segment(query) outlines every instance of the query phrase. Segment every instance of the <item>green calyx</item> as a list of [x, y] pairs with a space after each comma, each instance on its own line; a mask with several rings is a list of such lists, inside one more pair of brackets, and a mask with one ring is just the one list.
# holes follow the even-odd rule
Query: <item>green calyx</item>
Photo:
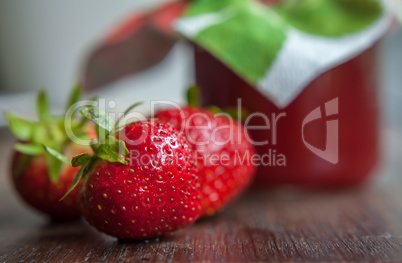
[[196, 107], [201, 107], [201, 97], [200, 92], [198, 86], [194, 85], [192, 86], [190, 86], [187, 91], [187, 101], [188, 105]]
[[81, 167], [77, 174], [71, 187], [61, 200], [65, 198], [70, 192], [74, 190], [82, 178], [86, 178], [91, 172], [99, 160], [106, 161], [112, 163], [120, 163], [125, 165], [129, 164], [125, 156], [130, 153], [125, 144], [125, 142], [116, 138], [116, 132], [120, 129], [119, 124], [124, 116], [134, 108], [140, 104], [138, 102], [127, 109], [121, 117], [115, 122], [110, 118], [108, 114], [92, 106], [85, 107], [81, 112], [85, 119], [92, 121], [96, 124], [97, 140], [95, 140], [91, 143], [91, 147], [93, 150], [93, 154], [83, 153], [73, 157], [71, 161], [69, 160], [58, 151], [49, 147], [45, 147], [45, 150], [51, 155], [58, 160], [69, 164], [75, 167]]
[[[14, 149], [26, 155], [22, 159], [17, 170], [12, 174], [19, 177], [29, 163], [27, 160], [35, 156], [45, 155], [49, 169], [49, 177], [53, 182], [58, 180], [62, 163], [44, 150], [43, 145], [54, 148], [61, 152], [70, 140], [66, 133], [65, 114], [57, 116], [51, 114], [48, 97], [46, 93], [43, 91], [38, 94], [36, 109], [38, 118], [37, 121], [28, 120], [21, 118], [10, 112], [6, 112], [5, 115], [10, 131], [22, 142], [15, 144]], [[78, 84], [73, 90], [66, 106], [66, 111], [73, 105], [79, 101], [81, 97], [81, 88]], [[86, 136], [82, 129], [83, 123], [78, 122], [78, 120], [72, 120], [70, 124], [73, 132], [80, 136]]]

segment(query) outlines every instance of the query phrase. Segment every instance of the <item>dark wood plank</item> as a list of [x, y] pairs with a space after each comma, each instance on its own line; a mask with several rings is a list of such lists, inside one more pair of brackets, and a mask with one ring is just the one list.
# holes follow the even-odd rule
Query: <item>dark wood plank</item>
[[[288, 261], [402, 261], [402, 196], [398, 179], [385, 179], [375, 185], [335, 192], [307, 192], [288, 189], [259, 191], [253, 190], [223, 213], [213, 218], [199, 221], [192, 227], [179, 231], [164, 239], [145, 242], [119, 243], [116, 239], [100, 234], [82, 221], [64, 224], [50, 223], [22, 205], [13, 192], [7, 177], [7, 153], [12, 141], [7, 139], [1, 142], [2, 148], [0, 172], [0, 262], [133, 262], [137, 261], [162, 262], [203, 262]], [[392, 170], [388, 173], [398, 174], [398, 170]]]

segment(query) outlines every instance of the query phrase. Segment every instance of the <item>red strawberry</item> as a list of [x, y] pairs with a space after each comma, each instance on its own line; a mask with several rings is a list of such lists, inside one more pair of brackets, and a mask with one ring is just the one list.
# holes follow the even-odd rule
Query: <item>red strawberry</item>
[[[55, 219], [63, 220], [68, 219], [78, 218], [80, 214], [78, 198], [78, 191], [74, 192], [67, 198], [60, 202], [59, 200], [66, 192], [74, 179], [78, 169], [74, 168], [70, 165], [62, 165], [62, 162], [47, 154], [42, 145], [50, 146], [64, 152], [68, 156], [73, 156], [85, 152], [92, 152], [91, 148], [87, 146], [80, 146], [70, 141], [65, 130], [64, 116], [51, 116], [47, 101], [46, 94], [42, 92], [39, 96], [37, 108], [38, 108], [39, 121], [35, 122], [22, 119], [10, 113], [6, 114], [10, 129], [13, 133], [21, 142], [15, 145], [15, 151], [11, 167], [11, 172], [14, 184], [17, 191], [25, 201], [33, 207]], [[87, 127], [84, 127], [83, 122], [78, 123], [77, 119], [72, 121], [72, 129], [76, 135], [84, 135], [88, 134]], [[78, 86], [74, 91], [67, 108], [76, 103], [80, 96], [80, 89]]]
[[[155, 121], [149, 120], [130, 124], [120, 131], [117, 136], [107, 135], [104, 144], [97, 143], [92, 146], [94, 150], [94, 155], [85, 154], [75, 157], [72, 162], [74, 166], [81, 165], [84, 181], [81, 193], [81, 203], [82, 213], [87, 221], [98, 230], [121, 239], [148, 239], [163, 236], [182, 227], [192, 224], [199, 216], [200, 205], [196, 166], [192, 159], [191, 150], [185, 138], [169, 125]], [[115, 126], [107, 115], [92, 107], [83, 110], [83, 115], [95, 121], [109, 132], [113, 132]]]
[[185, 134], [192, 147], [197, 157], [199, 171], [198, 175], [200, 184], [202, 209], [201, 216], [210, 216], [221, 210], [246, 190], [250, 184], [254, 176], [255, 168], [251, 162], [251, 158], [254, 154], [254, 147], [247, 141], [245, 128], [229, 117], [215, 116], [210, 112], [201, 108], [193, 107], [185, 107], [181, 109], [169, 109], [160, 111], [154, 116], [159, 120], [168, 122]]
[[[65, 194], [72, 184], [78, 169], [66, 164], [62, 165], [60, 173], [55, 181], [52, 181], [49, 176], [49, 167], [43, 154], [38, 156], [29, 156], [19, 152], [15, 152], [12, 164], [12, 171], [14, 171], [13, 181], [16, 189], [23, 199], [29, 204], [40, 211], [50, 216], [55, 219], [72, 219], [77, 218], [81, 215], [79, 207], [78, 196], [78, 189], [74, 190], [69, 196], [62, 201], [59, 201]], [[89, 147], [80, 147], [73, 144], [66, 145], [66, 155], [71, 157], [84, 152], [91, 152]], [[29, 158], [24, 170], [18, 175], [15, 174], [24, 158]]]

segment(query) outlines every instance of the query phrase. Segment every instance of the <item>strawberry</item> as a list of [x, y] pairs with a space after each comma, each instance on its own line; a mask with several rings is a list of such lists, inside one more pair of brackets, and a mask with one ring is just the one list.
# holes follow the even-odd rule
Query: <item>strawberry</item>
[[[11, 168], [12, 181], [17, 191], [25, 202], [31, 206], [54, 219], [60, 220], [73, 219], [80, 217], [80, 212], [78, 198], [78, 191], [74, 191], [69, 197], [60, 202], [58, 201], [66, 192], [74, 179], [78, 169], [68, 165], [62, 165], [62, 162], [53, 157], [44, 150], [43, 145], [51, 146], [65, 153], [66, 155], [71, 156], [84, 152], [91, 152], [91, 148], [87, 146], [81, 146], [74, 143], [70, 140], [66, 133], [65, 128], [64, 116], [51, 116], [49, 108], [46, 94], [42, 92], [38, 96], [37, 110], [38, 108], [39, 121], [31, 121], [20, 118], [9, 112], [5, 113], [11, 131], [20, 141], [15, 146]], [[73, 132], [77, 135], [86, 136], [88, 127], [84, 126], [84, 122], [80, 122], [76, 119], [71, 122]], [[80, 94], [80, 88], [77, 86], [74, 91], [67, 106], [67, 109], [78, 101]]]
[[[255, 152], [253, 146], [249, 143], [244, 127], [225, 114], [220, 113], [215, 115], [210, 111], [197, 107], [187, 106], [180, 109], [168, 109], [157, 112], [154, 117], [159, 120], [169, 122], [176, 128], [185, 134], [192, 147], [193, 151], [196, 155], [199, 171], [198, 175], [200, 184], [202, 209], [201, 214], [202, 217], [211, 216], [223, 209], [245, 191], [250, 184], [254, 176], [255, 171], [255, 167], [252, 163], [251, 159]], [[192, 88], [189, 91], [189, 103], [194, 104], [195, 99], [191, 97]]]
[[113, 135], [117, 126], [106, 114], [93, 107], [82, 110], [83, 115], [97, 123], [106, 134], [105, 138], [93, 144], [94, 154], [82, 154], [73, 158], [72, 162], [73, 166], [81, 166], [76, 182], [83, 176], [83, 185], [80, 198], [82, 213], [89, 224], [101, 231], [112, 236], [125, 240], [136, 239], [136, 240], [160, 237], [193, 223], [199, 216], [200, 205], [198, 183], [196, 174], [197, 170], [191, 154], [191, 149], [185, 138], [169, 125], [153, 120], [135, 122], [128, 125], [118, 132], [116, 136]]
[[[29, 158], [29, 162], [24, 167], [24, 171], [21, 172], [19, 176], [15, 176], [14, 172], [13, 180], [15, 188], [24, 200], [33, 207], [57, 220], [64, 220], [77, 218], [81, 215], [79, 207], [78, 196], [78, 189], [62, 201], [58, 201], [65, 193], [73, 182], [78, 169], [66, 164], [63, 164], [58, 175], [56, 180], [52, 180], [49, 176], [49, 166], [44, 155], [30, 156], [16, 151], [12, 163], [12, 171], [16, 171], [22, 163], [24, 158]], [[73, 156], [83, 152], [91, 152], [87, 147], [81, 147], [71, 143], [65, 147], [67, 156]]]

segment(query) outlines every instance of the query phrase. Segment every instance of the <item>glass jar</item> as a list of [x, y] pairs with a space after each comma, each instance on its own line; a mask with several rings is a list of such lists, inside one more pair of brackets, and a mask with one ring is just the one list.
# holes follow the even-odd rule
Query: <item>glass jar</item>
[[[204, 105], [215, 105], [222, 108], [236, 106], [239, 97], [242, 101], [242, 106], [251, 113], [259, 112], [270, 118], [270, 130], [252, 129], [250, 133], [254, 141], [262, 142], [268, 140], [269, 144], [255, 147], [260, 156], [271, 155], [269, 164], [259, 166], [255, 184], [261, 186], [294, 185], [312, 187], [342, 187], [356, 185], [366, 180], [378, 161], [379, 157], [379, 116], [377, 56], [377, 46], [373, 47], [344, 63], [322, 74], [309, 84], [290, 105], [283, 109], [277, 107], [257, 89], [249, 84], [221, 62], [202, 48], [195, 46], [196, 81], [200, 88]], [[329, 161], [319, 156], [327, 149], [329, 144], [337, 148], [332, 154], [337, 154], [336, 158]], [[261, 126], [266, 125], [264, 118], [251, 118], [248, 126]], [[328, 102], [337, 108], [326, 111], [325, 105], [329, 106]], [[277, 159], [285, 157], [285, 164], [277, 163]], [[305, 121], [315, 113], [315, 121]], [[275, 132], [276, 142], [272, 139]], [[275, 125], [274, 120], [278, 118]]]

